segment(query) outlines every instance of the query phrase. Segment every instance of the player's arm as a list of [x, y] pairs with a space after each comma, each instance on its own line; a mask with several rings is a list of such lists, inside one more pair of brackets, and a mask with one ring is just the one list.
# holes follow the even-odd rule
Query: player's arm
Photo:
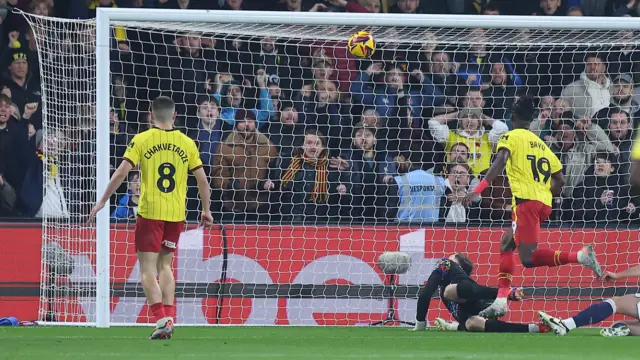
[[463, 205], [469, 206], [473, 200], [478, 196], [495, 180], [497, 176], [502, 174], [505, 168], [510, 155], [510, 151], [506, 148], [500, 148], [495, 156], [493, 161], [483, 180], [479, 183], [473, 191], [466, 195], [463, 201]]
[[553, 173], [551, 177], [551, 182], [550, 191], [552, 192], [553, 196], [560, 196], [562, 189], [566, 183], [566, 180], [562, 171], [558, 171], [558, 172]]
[[211, 191], [210, 186], [203, 167], [201, 167], [192, 172], [196, 180], [200, 196], [202, 207], [204, 213], [210, 213], [210, 195]]
[[194, 142], [190, 139], [190, 152], [188, 165], [191, 173], [193, 174], [196, 180], [202, 207], [202, 223], [208, 226], [213, 223], [213, 218], [210, 211], [210, 199], [211, 191], [208, 178], [205, 173], [198, 149]]
[[426, 318], [427, 314], [430, 304], [431, 299], [437, 290], [443, 277], [443, 273], [439, 266], [431, 273], [426, 285], [420, 293], [417, 304], [416, 320], [416, 324], [413, 330], [424, 330], [426, 327]]
[[105, 205], [108, 200], [115, 192], [119, 188], [122, 183], [127, 177], [128, 173], [134, 168], [131, 162], [127, 160], [123, 160], [112, 176], [102, 197], [94, 207], [91, 212], [89, 216], [89, 222], [96, 216], [97, 212], [101, 210]]
[[633, 277], [640, 277], [640, 265], [636, 266], [628, 269], [618, 273], [609, 272], [605, 272], [601, 278], [601, 280], [616, 280]]

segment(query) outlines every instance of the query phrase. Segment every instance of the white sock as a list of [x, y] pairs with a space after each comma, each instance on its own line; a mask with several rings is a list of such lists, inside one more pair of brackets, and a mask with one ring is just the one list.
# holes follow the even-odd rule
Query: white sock
[[416, 323], [414, 329], [415, 330], [425, 330], [426, 328], [426, 321], [416, 321]]
[[569, 319], [562, 320], [562, 322], [568, 330], [572, 330], [576, 328], [577, 327], [573, 318], [569, 318]]
[[528, 325], [529, 331], [529, 333], [539, 333], [539, 325], [535, 324], [530, 324]]

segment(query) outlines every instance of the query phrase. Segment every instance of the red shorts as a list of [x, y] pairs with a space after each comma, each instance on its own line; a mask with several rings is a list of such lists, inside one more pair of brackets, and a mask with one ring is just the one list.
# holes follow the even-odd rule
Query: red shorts
[[174, 253], [177, 247], [179, 238], [184, 229], [184, 222], [171, 222], [160, 220], [156, 220], [146, 219], [138, 216], [136, 221], [135, 238], [135, 246], [137, 252], [144, 252], [159, 253], [163, 250]]
[[532, 200], [526, 200], [512, 208], [512, 225], [515, 243], [518, 247], [520, 243], [535, 244], [539, 243], [540, 233], [540, 227], [541, 223], [548, 219], [552, 211], [552, 208], [538, 201]]

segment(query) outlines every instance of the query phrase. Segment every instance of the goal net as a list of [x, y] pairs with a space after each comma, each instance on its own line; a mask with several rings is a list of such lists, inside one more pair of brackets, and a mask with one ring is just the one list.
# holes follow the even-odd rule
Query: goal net
[[[542, 231], [540, 243], [557, 250], [576, 251], [584, 244], [593, 244], [608, 271], [638, 262], [637, 228], [640, 200], [628, 184], [630, 146], [639, 108], [633, 92], [637, 75], [638, 35], [626, 21], [596, 25], [591, 19], [487, 18], [369, 16], [349, 14], [302, 14], [294, 18], [278, 13], [228, 13], [189, 11], [113, 11], [103, 52], [96, 58], [97, 23], [27, 16], [37, 43], [42, 83], [45, 178], [41, 283], [39, 319], [62, 324], [95, 323], [106, 308], [108, 323], [130, 325], [152, 323], [140, 281], [133, 236], [140, 188], [138, 175], [134, 171], [112, 199], [96, 227], [83, 222], [122, 156], [132, 136], [153, 126], [149, 103], [159, 95], [168, 95], [177, 103], [176, 127], [196, 141], [212, 186], [212, 207], [217, 224], [208, 230], [198, 226], [200, 206], [194, 179], [189, 180], [186, 227], [175, 252], [177, 324], [365, 325], [388, 319], [414, 322], [417, 296], [439, 260], [459, 251], [475, 263], [473, 276], [480, 284], [497, 285], [501, 233], [511, 226], [513, 203], [507, 180], [502, 175], [468, 208], [460, 201], [486, 173], [498, 138], [512, 127], [510, 107], [518, 97], [528, 94], [536, 98], [537, 110], [531, 127], [561, 159], [567, 183]], [[635, 283], [617, 284], [615, 290], [579, 266], [525, 269], [518, 264], [512, 285], [524, 287], [525, 301], [510, 304], [509, 321], [535, 321], [535, 310], [545, 310], [561, 318], [604, 297], [635, 291]], [[346, 49], [347, 38], [361, 29], [372, 33], [378, 45], [372, 59], [356, 59]], [[404, 274], [384, 275], [377, 260], [386, 251], [402, 251], [412, 256], [411, 268]], [[427, 319], [452, 318], [441, 303], [434, 300]], [[541, 178], [548, 177], [549, 168], [535, 166]]]

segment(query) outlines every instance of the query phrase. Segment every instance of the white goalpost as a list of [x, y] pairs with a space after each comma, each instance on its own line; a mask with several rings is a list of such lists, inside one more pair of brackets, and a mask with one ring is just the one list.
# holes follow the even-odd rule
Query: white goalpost
[[[96, 20], [62, 20], [25, 14], [37, 43], [42, 81], [43, 130], [58, 140], [44, 143], [45, 164], [58, 166], [55, 174], [45, 165], [45, 179], [56, 179], [66, 201], [66, 214], [43, 213], [39, 321], [50, 325], [127, 326], [151, 324], [141, 285], [133, 241], [138, 190], [134, 175], [90, 225], [83, 223], [94, 201], [102, 194], [131, 137], [152, 126], [148, 116], [150, 100], [160, 95], [172, 96], [178, 107], [177, 127], [196, 140], [212, 181], [217, 224], [211, 229], [199, 228], [196, 184], [189, 183], [186, 230], [181, 236], [175, 258], [177, 325], [367, 325], [386, 320], [414, 322], [417, 295], [439, 259], [463, 251], [475, 264], [474, 276], [480, 284], [497, 285], [500, 235], [511, 223], [511, 198], [506, 181], [466, 209], [457, 197], [473, 188], [488, 165], [494, 143], [509, 125], [509, 104], [527, 92], [539, 101], [536, 132], [567, 161], [569, 186], [556, 202], [551, 220], [543, 228], [541, 243], [566, 252], [592, 242], [605, 268], [639, 262], [637, 217], [631, 209], [640, 199], [628, 186], [630, 138], [635, 119], [628, 119], [623, 140], [611, 126], [617, 107], [611, 106], [620, 75], [639, 76], [631, 61], [640, 50], [640, 20], [628, 18], [411, 15], [339, 13], [304, 13], [96, 8]], [[527, 300], [511, 306], [510, 321], [533, 321], [535, 309], [566, 315], [604, 297], [629, 291], [623, 282], [617, 290], [594, 279], [588, 270], [575, 267], [524, 269], [519, 264], [513, 286], [524, 286]], [[311, 128], [322, 133], [327, 156], [326, 180], [319, 177], [284, 179], [298, 147], [304, 153]], [[235, 152], [238, 122], [255, 117], [258, 132], [276, 153]], [[613, 95], [596, 99], [591, 94], [566, 91], [597, 60], [606, 64], [602, 86]], [[377, 266], [377, 258], [386, 251], [401, 251], [410, 254], [413, 264], [405, 275], [386, 277]], [[346, 39], [359, 30], [371, 31], [378, 45], [371, 60], [357, 59], [346, 52]], [[600, 182], [593, 163], [613, 162], [619, 181]], [[314, 196], [326, 181], [328, 200], [323, 204]], [[429, 319], [449, 316], [442, 305], [430, 311]], [[462, 128], [475, 121], [481, 130]]]

